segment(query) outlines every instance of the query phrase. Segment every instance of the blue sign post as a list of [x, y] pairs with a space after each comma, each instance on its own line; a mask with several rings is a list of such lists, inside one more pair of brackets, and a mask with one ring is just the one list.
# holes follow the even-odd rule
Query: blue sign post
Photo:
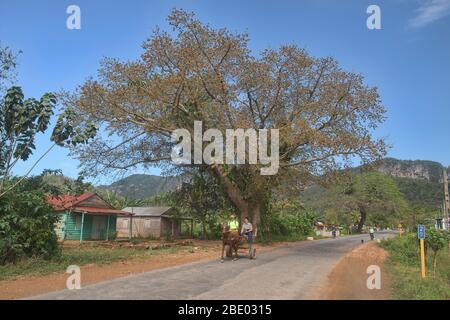
[[425, 254], [424, 246], [425, 232], [425, 226], [423, 225], [418, 225], [418, 237], [420, 240], [420, 244], [421, 264], [421, 272], [422, 278], [425, 278], [426, 276]]
[[418, 225], [418, 238], [421, 239], [425, 239], [425, 226], [423, 225]]

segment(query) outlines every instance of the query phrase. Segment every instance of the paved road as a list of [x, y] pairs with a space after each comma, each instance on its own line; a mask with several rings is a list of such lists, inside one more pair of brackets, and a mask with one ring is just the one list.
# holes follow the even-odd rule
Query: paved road
[[[227, 260], [221, 264], [218, 260], [194, 263], [139, 274], [87, 286], [79, 290], [64, 290], [34, 297], [32, 299], [234, 299], [316, 299], [320, 287], [326, 284], [327, 276], [341, 257], [346, 253], [361, 243], [361, 239], [368, 241], [368, 235], [359, 235], [339, 238], [295, 243], [266, 252], [258, 254], [256, 261], [242, 258], [237, 261]], [[381, 238], [392, 236], [388, 233], [383, 233], [377, 235]]]

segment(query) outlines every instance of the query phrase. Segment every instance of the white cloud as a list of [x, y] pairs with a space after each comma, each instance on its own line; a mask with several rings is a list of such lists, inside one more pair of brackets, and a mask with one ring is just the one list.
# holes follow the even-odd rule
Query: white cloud
[[450, 0], [424, 0], [420, 7], [416, 11], [417, 15], [410, 21], [410, 27], [417, 28], [423, 27], [444, 17], [450, 14]]

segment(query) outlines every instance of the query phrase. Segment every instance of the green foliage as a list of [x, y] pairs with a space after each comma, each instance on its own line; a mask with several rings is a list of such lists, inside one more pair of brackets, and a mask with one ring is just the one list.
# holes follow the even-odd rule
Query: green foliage
[[[220, 224], [218, 217], [223, 217], [225, 212], [229, 212], [232, 208], [224, 193], [221, 188], [212, 177], [205, 172], [198, 170], [193, 176], [190, 182], [182, 184], [180, 188], [168, 194], [171, 205], [174, 206], [181, 215], [190, 217], [201, 224], [202, 228], [201, 237], [205, 239], [208, 238], [213, 238], [217, 236], [215, 226]], [[208, 228], [212, 232], [208, 236]]]
[[35, 148], [34, 141], [36, 133], [44, 133], [49, 124], [50, 118], [53, 114], [53, 109], [56, 103], [56, 99], [55, 95], [48, 93], [44, 94], [39, 101], [33, 98], [25, 99], [21, 88], [14, 86], [7, 90], [0, 107], [0, 144], [2, 152], [0, 154], [0, 175], [7, 175], [10, 167], [11, 159], [27, 160]]
[[[25, 99], [21, 87], [13, 86], [7, 90], [6, 94], [0, 104], [0, 198], [5, 194], [14, 188], [16, 184], [11, 185], [6, 190], [4, 187], [14, 166], [21, 160], [26, 162], [35, 149], [35, 139], [37, 134], [43, 133], [47, 130], [50, 123], [50, 119], [57, 102], [56, 97], [53, 93], [46, 93], [38, 100], [31, 98]], [[89, 139], [95, 136], [96, 132], [96, 127], [90, 122], [83, 125], [78, 125], [76, 116], [72, 109], [67, 109], [59, 116], [55, 127], [50, 138], [54, 143], [62, 146], [67, 144], [74, 145], [87, 143]], [[54, 144], [44, 154], [50, 151]]]
[[419, 241], [415, 233], [407, 233], [402, 236], [386, 240], [381, 242], [381, 246], [385, 249], [394, 254], [397, 260], [401, 263], [408, 266], [419, 266], [420, 258], [420, 254]]
[[326, 223], [331, 224], [347, 225], [352, 224], [366, 224], [375, 225], [383, 227], [392, 227], [405, 219], [410, 213], [410, 209], [403, 195], [392, 178], [381, 173], [375, 172], [368, 172], [360, 174], [350, 174], [346, 175], [335, 183], [332, 188], [324, 192], [323, 188], [316, 188], [313, 194], [310, 190], [305, 199], [310, 199], [314, 198], [314, 193], [321, 195], [318, 200], [309, 201], [313, 209], [317, 209], [321, 213]]
[[432, 260], [433, 266], [433, 271], [434, 275], [436, 273], [437, 259], [439, 251], [448, 246], [448, 235], [443, 231], [434, 229], [430, 229], [427, 233], [425, 239], [425, 243], [427, 248], [430, 248], [433, 252]]
[[364, 205], [372, 213], [381, 211], [391, 215], [398, 215], [407, 210], [407, 204], [402, 194], [392, 178], [383, 174], [375, 172], [370, 172], [359, 175], [358, 174], [352, 187], [353, 189], [351, 194], [355, 197], [359, 205]]
[[297, 200], [288, 200], [276, 201], [270, 204], [268, 213], [264, 217], [262, 221], [261, 236], [263, 240], [279, 240], [283, 239], [290, 240], [302, 239], [312, 234], [314, 226], [315, 216], [312, 212], [304, 209], [302, 204]]
[[443, 189], [442, 184], [438, 181], [428, 181], [423, 179], [403, 178], [394, 178], [397, 185], [406, 198], [412, 205], [425, 208], [429, 210], [431, 209], [435, 209], [441, 205], [443, 197]]
[[444, 248], [445, 248], [448, 243], [448, 237], [447, 232], [445, 232], [440, 230], [432, 229], [431, 229], [426, 232], [425, 242], [426, 246], [432, 250], [436, 253]]
[[[51, 259], [33, 258], [21, 260], [14, 264], [10, 263], [4, 265], [0, 265], [0, 280], [9, 279], [25, 275], [48, 274], [59, 271], [65, 271], [68, 265], [77, 265], [81, 266], [89, 264], [103, 265], [118, 261], [129, 261], [133, 259], [144, 259], [147, 261], [152, 258], [161, 254], [166, 254], [184, 252], [191, 250], [191, 246], [179, 245], [168, 247], [163, 246], [149, 250], [143, 250], [142, 248], [124, 247], [105, 248], [100, 246], [85, 246], [70, 248], [62, 247], [61, 254]], [[133, 243], [138, 244], [142, 240], [134, 238]]]
[[183, 183], [183, 176], [158, 176], [143, 174], [134, 174], [121, 179], [109, 185], [100, 186], [101, 189], [108, 190], [128, 199], [146, 199], [161, 194], [173, 191]]
[[59, 116], [56, 124], [52, 133], [51, 140], [57, 144], [61, 146], [75, 146], [79, 144], [87, 144], [88, 141], [96, 135], [97, 131], [97, 127], [93, 123], [89, 121], [83, 125], [79, 120], [79, 118], [72, 108], [68, 107]]
[[15, 69], [17, 66], [17, 57], [21, 52], [17, 53], [13, 52], [10, 48], [1, 46], [0, 42], [0, 97], [3, 95], [3, 91], [7, 83], [13, 83], [15, 78]]
[[[52, 209], [46, 201], [46, 193], [53, 190], [43, 183], [41, 176], [32, 178], [26, 179], [17, 187], [16, 192], [10, 192], [5, 196], [0, 198], [0, 264], [4, 264], [8, 262], [16, 262], [20, 259], [26, 257], [40, 257], [47, 259], [58, 255], [59, 251], [57, 243], [57, 237], [54, 230], [54, 226], [58, 219], [57, 215], [53, 213]], [[14, 179], [9, 182], [7, 183], [14, 183]]]
[[122, 209], [126, 207], [141, 206], [149, 205], [149, 203], [143, 200], [129, 199], [131, 198], [123, 197], [121, 196], [116, 193], [106, 189], [96, 189], [97, 194], [101, 196], [101, 197], [115, 208], [120, 209]]
[[[419, 241], [416, 233], [408, 233], [401, 237], [397, 237], [387, 240], [381, 241], [381, 246], [389, 251], [389, 256], [386, 262], [386, 266], [394, 293], [394, 297], [400, 299], [415, 299], [419, 300], [430, 299], [441, 299], [446, 300], [450, 299], [450, 268], [448, 268], [450, 261], [450, 254], [444, 250], [439, 250], [434, 261], [430, 257], [430, 252], [428, 252], [427, 259], [427, 271], [433, 266], [434, 272], [432, 273], [428, 272], [426, 278], [422, 279], [420, 273], [420, 252]], [[431, 229], [427, 234], [434, 233]], [[444, 236], [448, 236], [448, 233], [443, 233]]]
[[44, 182], [48, 185], [53, 187], [63, 194], [74, 195], [79, 195], [86, 192], [97, 192], [94, 186], [90, 183], [84, 181], [84, 176], [78, 176], [75, 180], [64, 176], [61, 170], [53, 170], [45, 169], [42, 173], [42, 177]]

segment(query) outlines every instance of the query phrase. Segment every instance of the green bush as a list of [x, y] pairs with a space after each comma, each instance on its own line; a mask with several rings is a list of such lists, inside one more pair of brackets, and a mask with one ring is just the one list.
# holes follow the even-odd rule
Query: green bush
[[13, 191], [6, 194], [0, 198], [0, 264], [5, 264], [9, 262], [15, 263], [20, 259], [26, 257], [40, 257], [48, 259], [58, 255], [59, 251], [56, 234], [54, 230], [54, 226], [57, 221], [58, 217], [46, 201], [45, 193], [38, 177], [25, 180], [20, 184]]
[[425, 239], [425, 244], [427, 249], [431, 249], [433, 253], [432, 260], [433, 269], [433, 273], [436, 273], [437, 257], [438, 254], [440, 250], [444, 249], [448, 244], [446, 233], [443, 231], [434, 229], [430, 229], [427, 233]]
[[262, 223], [261, 239], [282, 240], [291, 240], [302, 239], [313, 233], [315, 215], [311, 212], [297, 206], [297, 204], [289, 202], [290, 203], [278, 203], [272, 206], [270, 211], [264, 217]]
[[400, 237], [392, 238], [381, 242], [381, 246], [385, 249], [394, 253], [398, 260], [402, 263], [409, 266], [417, 266], [420, 261], [420, 248], [418, 242], [419, 241], [415, 233], [409, 233]]
[[[420, 249], [417, 237], [417, 233], [413, 232], [400, 237], [396, 237], [391, 239], [382, 241], [380, 246], [389, 251], [389, 256], [386, 262], [386, 266], [395, 298], [400, 299], [416, 299], [420, 300], [429, 299], [442, 299], [446, 300], [450, 299], [450, 268], [448, 267], [450, 263], [450, 254], [444, 250], [438, 250], [436, 255], [437, 259], [433, 261], [431, 254], [435, 255], [433, 249], [428, 245], [428, 253], [426, 257], [427, 269], [427, 277], [422, 280], [420, 269]], [[426, 234], [426, 241], [436, 243], [433, 239], [438, 231], [429, 228]], [[448, 237], [448, 232], [442, 232], [442, 235]]]

